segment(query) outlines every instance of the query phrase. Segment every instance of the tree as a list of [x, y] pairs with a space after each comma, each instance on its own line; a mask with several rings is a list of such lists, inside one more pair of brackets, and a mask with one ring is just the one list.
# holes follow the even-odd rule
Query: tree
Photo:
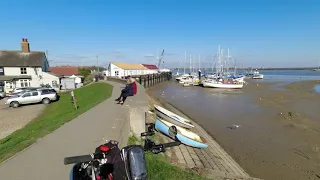
[[89, 69], [85, 68], [79, 68], [79, 71], [80, 75], [84, 77], [85, 78], [92, 73], [91, 72]]

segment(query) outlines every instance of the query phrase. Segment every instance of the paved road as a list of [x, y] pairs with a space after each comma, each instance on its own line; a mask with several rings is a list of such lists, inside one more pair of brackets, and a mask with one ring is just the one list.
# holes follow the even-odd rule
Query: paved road
[[0, 165], [0, 180], [57, 180], [68, 179], [71, 165], [65, 166], [63, 162], [64, 157], [92, 153], [98, 145], [108, 140], [113, 139], [120, 140], [123, 136], [124, 132], [122, 124], [125, 123], [126, 111], [126, 106], [115, 104], [114, 100], [119, 95], [120, 89], [123, 85], [116, 83], [110, 82], [114, 87], [112, 97], [93, 108], [55, 131], [51, 134], [48, 135], [42, 140]]

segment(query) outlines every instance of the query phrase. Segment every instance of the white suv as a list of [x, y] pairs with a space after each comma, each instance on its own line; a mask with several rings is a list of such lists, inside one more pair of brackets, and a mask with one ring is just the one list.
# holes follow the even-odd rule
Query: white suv
[[54, 89], [50, 89], [46, 88], [48, 89], [41, 89], [29, 91], [27, 91], [17, 96], [13, 96], [8, 98], [5, 104], [11, 105], [9, 106], [14, 108], [18, 107], [23, 104], [29, 104], [38, 103], [42, 102], [44, 104], [48, 104], [52, 101], [54, 101], [58, 100], [59, 96], [55, 90]]

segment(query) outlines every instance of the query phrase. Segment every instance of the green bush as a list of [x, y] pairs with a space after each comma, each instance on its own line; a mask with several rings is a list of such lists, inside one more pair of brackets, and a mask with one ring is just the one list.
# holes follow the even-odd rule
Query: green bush
[[94, 76], [95, 78], [94, 74], [91, 74], [87, 76], [84, 80], [83, 84], [86, 85], [92, 82], [93, 82]]

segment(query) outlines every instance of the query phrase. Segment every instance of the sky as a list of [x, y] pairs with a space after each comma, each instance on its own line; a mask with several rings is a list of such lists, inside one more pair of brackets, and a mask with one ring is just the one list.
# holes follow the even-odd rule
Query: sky
[[[212, 67], [212, 55], [216, 55], [219, 44], [225, 50], [229, 48], [232, 57], [240, 67], [282, 67], [317, 66], [320, 61], [320, 0], [314, 0], [176, 0], [76, 0], [34, 0], [30, 1], [20, 0], [2, 0], [0, 4], [0, 50], [20, 50], [21, 38], [27, 38], [32, 51], [48, 51], [48, 58], [51, 66], [60, 65], [93, 65], [108, 66], [109, 62], [143, 63], [157, 64], [157, 51], [164, 49], [164, 63], [167, 68], [188, 66], [190, 54], [197, 62], [200, 53], [201, 67]], [[187, 53], [187, 63], [184, 63], [185, 53]]]

